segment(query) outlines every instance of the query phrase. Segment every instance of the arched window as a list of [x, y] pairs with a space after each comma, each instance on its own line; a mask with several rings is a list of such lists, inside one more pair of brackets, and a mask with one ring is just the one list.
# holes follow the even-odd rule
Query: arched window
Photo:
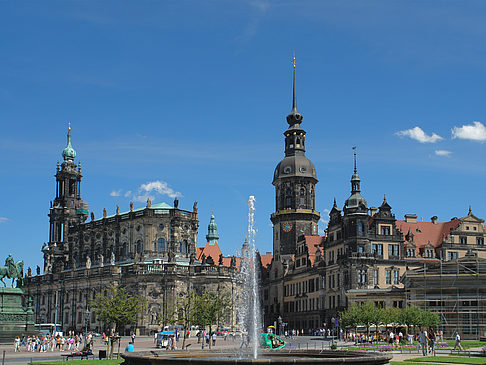
[[287, 189], [286, 192], [286, 208], [290, 208], [292, 205], [292, 193], [291, 189]]
[[360, 221], [358, 222], [357, 231], [359, 236], [363, 235], [364, 227], [362, 222]]
[[188, 250], [188, 245], [187, 240], [183, 240], [181, 244], [180, 252], [183, 254], [186, 254]]
[[167, 252], [167, 247], [166, 242], [164, 238], [159, 238], [157, 242], [157, 246], [156, 251], [159, 253], [163, 253]]
[[137, 241], [136, 247], [136, 251], [139, 255], [140, 254], [143, 252], [143, 243], [139, 240], [140, 241]]
[[306, 197], [306, 192], [305, 188], [301, 188], [300, 191], [300, 206], [301, 208], [305, 208], [306, 204], [305, 205]]

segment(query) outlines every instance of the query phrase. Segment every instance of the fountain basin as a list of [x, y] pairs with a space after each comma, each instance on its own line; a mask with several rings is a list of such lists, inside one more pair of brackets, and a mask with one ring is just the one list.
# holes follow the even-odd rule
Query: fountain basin
[[131, 365], [180, 365], [189, 363], [194, 364], [202, 364], [206, 365], [211, 364], [218, 365], [241, 364], [297, 364], [360, 364], [371, 365], [388, 364], [392, 356], [388, 354], [369, 352], [341, 350], [283, 350], [278, 350], [260, 351], [258, 359], [253, 359], [252, 354], [247, 352], [243, 353], [194, 350], [190, 351], [152, 351], [123, 354], [122, 356], [125, 360], [124, 364]]

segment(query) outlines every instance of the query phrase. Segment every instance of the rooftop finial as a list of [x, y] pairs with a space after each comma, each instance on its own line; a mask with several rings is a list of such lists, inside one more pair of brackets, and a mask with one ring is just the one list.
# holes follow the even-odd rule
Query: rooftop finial
[[68, 132], [72, 131], [71, 130], [71, 125], [70, 127], [71, 123], [69, 121], [68, 123]]
[[289, 125], [294, 126], [301, 123], [303, 118], [301, 114], [297, 111], [296, 90], [296, 85], [295, 68], [296, 62], [295, 53], [292, 59], [291, 63], [293, 67], [293, 94], [292, 109], [290, 113], [287, 117], [287, 121]]
[[295, 76], [295, 70], [296, 62], [295, 53], [291, 62], [293, 66], [293, 98], [292, 111], [297, 111], [296, 100], [296, 88], [295, 83], [296, 85]]
[[354, 172], [356, 175], [357, 171], [357, 163], [356, 150], [356, 146], [353, 146], [352, 148], [354, 152]]
[[471, 205], [469, 205], [469, 210], [468, 214], [471, 215], [472, 213]]

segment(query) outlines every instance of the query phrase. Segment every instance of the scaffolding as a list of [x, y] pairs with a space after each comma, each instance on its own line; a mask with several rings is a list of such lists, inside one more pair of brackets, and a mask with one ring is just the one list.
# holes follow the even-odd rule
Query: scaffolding
[[479, 339], [486, 336], [486, 260], [470, 254], [462, 258], [455, 260], [432, 263], [424, 263], [422, 267], [407, 272], [405, 281], [407, 304], [416, 306], [433, 311], [439, 314], [441, 321], [440, 328], [443, 332], [445, 337], [453, 337], [457, 332], [465, 339]]

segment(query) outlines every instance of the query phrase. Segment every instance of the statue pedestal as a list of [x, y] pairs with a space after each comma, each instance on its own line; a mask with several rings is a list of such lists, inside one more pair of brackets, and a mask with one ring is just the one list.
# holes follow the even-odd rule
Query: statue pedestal
[[29, 304], [28, 298], [20, 288], [0, 288], [0, 341], [11, 340], [22, 334], [31, 334], [35, 332], [34, 321], [34, 314], [32, 308]]

